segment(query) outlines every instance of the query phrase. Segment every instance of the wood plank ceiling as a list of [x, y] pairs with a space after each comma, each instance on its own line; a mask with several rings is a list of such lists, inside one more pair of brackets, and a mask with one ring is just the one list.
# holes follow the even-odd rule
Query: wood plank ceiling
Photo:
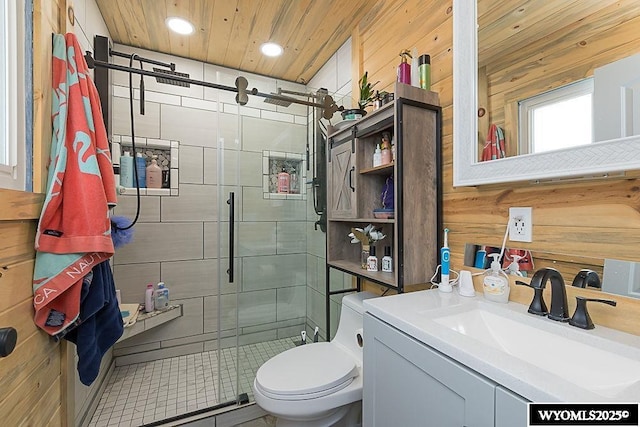
[[[370, 0], [129, 0], [96, 0], [114, 42], [170, 54], [291, 81], [306, 83], [350, 36], [353, 29], [380, 2]], [[197, 30], [193, 35], [183, 36], [170, 32], [165, 25], [165, 19], [172, 16], [182, 17], [193, 23]], [[269, 58], [262, 55], [259, 49], [261, 44], [268, 41], [276, 42], [285, 48], [283, 55], [277, 58]]]
[[510, 1], [498, 0], [478, 0], [478, 25], [479, 65], [499, 69], [507, 65], [530, 60], [562, 45], [574, 44], [578, 49], [587, 43], [596, 43], [599, 35], [638, 17], [640, 13], [638, 0], [571, 0], [559, 1], [537, 0]]

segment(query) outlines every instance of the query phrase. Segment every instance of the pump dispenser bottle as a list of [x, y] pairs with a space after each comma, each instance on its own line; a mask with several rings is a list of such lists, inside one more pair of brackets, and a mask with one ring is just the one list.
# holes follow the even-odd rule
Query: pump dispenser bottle
[[148, 167], [147, 165], [146, 172], [146, 180], [147, 188], [162, 188], [162, 169], [157, 163], [157, 156], [153, 155], [151, 162]]
[[483, 285], [484, 297], [491, 301], [502, 303], [507, 303], [509, 298], [510, 289], [507, 275], [502, 271], [500, 263], [498, 260], [500, 253], [493, 253], [488, 255], [493, 258], [490, 269], [486, 270], [484, 274]]
[[408, 50], [404, 50], [400, 52], [400, 56], [402, 60], [397, 70], [397, 80], [398, 82], [410, 85], [411, 83], [411, 66], [408, 62], [408, 59], [411, 59], [411, 55]]
[[378, 144], [375, 149], [373, 156], [373, 162], [372, 160], [373, 167], [377, 167], [382, 165], [382, 155], [380, 145]]

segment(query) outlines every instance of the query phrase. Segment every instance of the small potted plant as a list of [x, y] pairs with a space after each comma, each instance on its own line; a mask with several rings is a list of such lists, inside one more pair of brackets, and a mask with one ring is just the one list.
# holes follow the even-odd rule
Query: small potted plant
[[379, 82], [371, 83], [368, 79], [368, 72], [365, 72], [359, 81], [359, 92], [358, 109], [351, 109], [343, 110], [341, 113], [344, 120], [352, 120], [360, 118], [367, 114], [365, 108], [371, 105], [376, 97], [373, 88]]

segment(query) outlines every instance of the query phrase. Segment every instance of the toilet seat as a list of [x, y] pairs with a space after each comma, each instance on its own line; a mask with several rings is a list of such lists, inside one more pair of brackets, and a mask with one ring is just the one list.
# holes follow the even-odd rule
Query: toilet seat
[[358, 374], [358, 369], [353, 358], [334, 344], [327, 342], [321, 342], [297, 347], [283, 352], [269, 360], [260, 367], [256, 375], [255, 386], [266, 396], [274, 399], [285, 400], [301, 400], [317, 398], [325, 396], [347, 387]]

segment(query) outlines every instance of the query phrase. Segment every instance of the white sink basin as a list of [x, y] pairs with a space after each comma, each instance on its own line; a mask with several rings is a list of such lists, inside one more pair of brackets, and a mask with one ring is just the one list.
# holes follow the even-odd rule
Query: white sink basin
[[608, 342], [590, 331], [585, 331], [541, 317], [511, 310], [490, 303], [477, 303], [467, 307], [452, 307], [448, 310], [438, 310], [431, 319], [437, 323], [478, 342], [542, 369], [582, 388], [602, 396], [611, 397], [624, 396], [623, 391], [636, 384], [640, 384], [640, 362], [637, 349], [624, 347], [615, 342]]

